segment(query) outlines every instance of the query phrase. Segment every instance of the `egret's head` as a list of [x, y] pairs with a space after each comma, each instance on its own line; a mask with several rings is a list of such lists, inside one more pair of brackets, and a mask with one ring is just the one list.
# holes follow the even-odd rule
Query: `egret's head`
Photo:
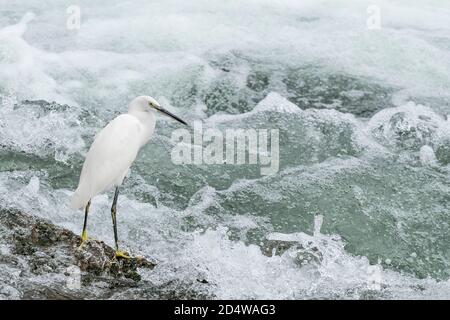
[[163, 108], [153, 97], [147, 96], [140, 96], [132, 100], [132, 101], [129, 106], [129, 111], [134, 112], [132, 111], [147, 112], [158, 112], [170, 117], [185, 125], [187, 125], [187, 123], [175, 115]]

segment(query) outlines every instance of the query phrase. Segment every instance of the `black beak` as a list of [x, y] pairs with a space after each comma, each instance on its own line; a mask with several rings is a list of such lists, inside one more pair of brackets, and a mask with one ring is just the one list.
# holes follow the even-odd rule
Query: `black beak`
[[156, 109], [162, 113], [172, 118], [185, 125], [187, 125], [187, 123], [183, 120], [178, 117], [172, 113], [168, 111], [162, 107], [158, 107], [154, 108]]

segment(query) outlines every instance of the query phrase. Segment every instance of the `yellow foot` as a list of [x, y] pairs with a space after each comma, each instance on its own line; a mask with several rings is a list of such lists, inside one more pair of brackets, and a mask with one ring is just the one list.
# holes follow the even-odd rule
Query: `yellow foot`
[[125, 252], [118, 250], [116, 250], [115, 254], [115, 258], [130, 259], [132, 258], [125, 253]]
[[86, 241], [88, 240], [87, 231], [83, 231], [81, 236], [82, 244]]
[[87, 232], [85, 231], [83, 231], [81, 237], [81, 242], [78, 248], [78, 250], [81, 250], [85, 243], [86, 242], [88, 241]]

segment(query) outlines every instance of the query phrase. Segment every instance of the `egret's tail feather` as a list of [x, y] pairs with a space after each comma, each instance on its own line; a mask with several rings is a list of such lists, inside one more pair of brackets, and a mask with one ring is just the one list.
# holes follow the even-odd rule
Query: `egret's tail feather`
[[83, 209], [86, 205], [89, 200], [90, 199], [85, 200], [87, 199], [77, 191], [72, 195], [70, 206], [73, 209]]

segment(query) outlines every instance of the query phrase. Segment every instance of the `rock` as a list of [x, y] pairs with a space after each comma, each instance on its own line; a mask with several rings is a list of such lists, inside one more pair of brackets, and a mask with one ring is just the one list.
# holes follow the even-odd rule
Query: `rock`
[[20, 107], [20, 105], [30, 105], [34, 106], [39, 107], [48, 112], [48, 111], [55, 110], [66, 110], [70, 109], [70, 106], [66, 104], [62, 105], [55, 102], [56, 101], [50, 102], [43, 100], [22, 100], [21, 103], [15, 106], [15, 109]]
[[165, 279], [158, 278], [157, 284], [151, 281], [152, 271], [156, 264], [143, 257], [135, 257], [131, 259], [115, 259], [115, 251], [103, 242], [94, 240], [89, 241], [79, 248], [81, 240], [79, 236], [68, 230], [53, 224], [49, 221], [17, 210], [0, 208], [0, 300], [5, 299], [209, 299], [214, 298], [209, 289], [215, 284], [205, 281], [198, 281], [194, 275], [192, 279], [175, 280], [169, 277]]
[[297, 265], [301, 267], [309, 264], [319, 265], [323, 258], [323, 254], [319, 248], [319, 244], [321, 240], [320, 235], [312, 236], [300, 232], [300, 233], [287, 234], [273, 233], [268, 236], [263, 242], [262, 253], [267, 256], [279, 255], [280, 256], [287, 253], [291, 255]]
[[[48, 221], [16, 210], [0, 209], [0, 246], [4, 249], [0, 250], [0, 298], [51, 299], [106, 298], [120, 290], [137, 287], [142, 278], [138, 270], [152, 270], [156, 264], [142, 257], [137, 257], [129, 259], [116, 259], [114, 250], [103, 242], [90, 240], [80, 247], [81, 240], [79, 236], [66, 229], [54, 225]], [[103, 287], [96, 284], [100, 282], [104, 283]], [[75, 281], [69, 286], [71, 279]]]

